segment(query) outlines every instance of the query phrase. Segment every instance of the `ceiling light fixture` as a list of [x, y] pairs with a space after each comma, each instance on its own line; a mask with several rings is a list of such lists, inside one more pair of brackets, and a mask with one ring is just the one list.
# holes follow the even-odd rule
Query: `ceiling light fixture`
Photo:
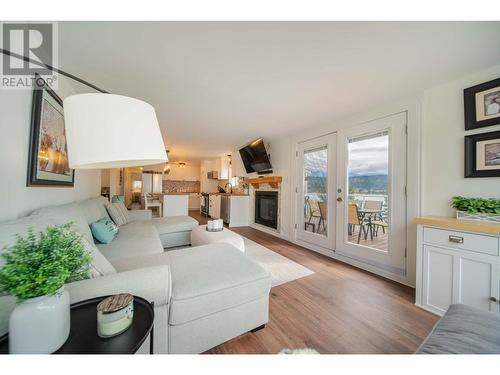
[[[163, 172], [168, 175], [171, 172], [171, 168], [169, 163], [167, 159], [167, 163], [166, 161], [163, 171]], [[168, 159], [168, 153], [171, 151], [167, 149], [166, 151], [167, 157]]]

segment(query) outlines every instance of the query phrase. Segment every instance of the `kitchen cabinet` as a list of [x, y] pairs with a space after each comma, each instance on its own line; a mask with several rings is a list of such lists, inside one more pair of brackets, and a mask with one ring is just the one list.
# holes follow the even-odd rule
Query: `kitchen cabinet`
[[230, 227], [234, 227], [249, 226], [249, 196], [241, 195], [222, 195], [222, 203], [221, 216], [228, 225]]
[[218, 173], [218, 179], [221, 180], [226, 180], [230, 178], [230, 170], [229, 157], [225, 155], [220, 157], [215, 160], [215, 169]]
[[[495, 224], [491, 225], [492, 230], [487, 232], [474, 232], [447, 226], [431, 226], [422, 220], [418, 227], [416, 305], [442, 316], [447, 310], [450, 304], [461, 303], [495, 313], [500, 313], [500, 225], [498, 225], [498, 234], [495, 230]], [[477, 230], [485, 229], [479, 225]]]
[[246, 172], [245, 168], [240, 155], [239, 152], [233, 152], [232, 156], [231, 165], [231, 176], [242, 177], [247, 177], [248, 175]]

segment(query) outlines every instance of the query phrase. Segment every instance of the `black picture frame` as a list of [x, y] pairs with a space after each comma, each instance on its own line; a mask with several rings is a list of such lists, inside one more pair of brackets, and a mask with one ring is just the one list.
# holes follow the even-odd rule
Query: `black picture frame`
[[465, 126], [465, 130], [470, 130], [485, 127], [492, 126], [500, 124], [500, 117], [494, 117], [494, 118], [478, 120], [477, 118], [476, 95], [488, 90], [494, 89], [498, 88], [498, 92], [500, 93], [500, 78], [487, 82], [471, 87], [464, 89], [464, 104]]
[[28, 166], [27, 171], [27, 178], [26, 187], [34, 186], [57, 187], [74, 187], [74, 177], [75, 173], [73, 169], [69, 169], [70, 176], [64, 175], [65, 180], [47, 177], [52, 174], [56, 176], [56, 173], [45, 172], [45, 178], [39, 176], [38, 161], [39, 156], [40, 134], [42, 115], [42, 111], [44, 98], [47, 94], [54, 100], [56, 104], [60, 106], [61, 112], [63, 107], [63, 101], [46, 83], [40, 75], [35, 74], [33, 89], [32, 103], [31, 126], [29, 144]]
[[465, 145], [465, 164], [464, 178], [491, 177], [500, 177], [500, 164], [497, 169], [483, 170], [477, 170], [477, 143], [483, 141], [498, 139], [500, 140], [500, 131], [493, 132], [465, 136], [464, 146]]

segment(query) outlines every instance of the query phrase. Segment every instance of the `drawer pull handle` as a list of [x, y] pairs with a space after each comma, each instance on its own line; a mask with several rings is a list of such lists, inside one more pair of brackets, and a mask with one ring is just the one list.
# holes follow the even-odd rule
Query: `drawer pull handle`
[[500, 302], [496, 299], [498, 298], [492, 297], [491, 297], [488, 299], [492, 302]]
[[450, 235], [449, 237], [449, 241], [454, 243], [463, 244], [464, 242], [464, 238], [462, 237]]

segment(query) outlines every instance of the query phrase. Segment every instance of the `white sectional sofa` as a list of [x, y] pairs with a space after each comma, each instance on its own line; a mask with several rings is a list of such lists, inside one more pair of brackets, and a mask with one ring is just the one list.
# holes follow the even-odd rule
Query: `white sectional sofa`
[[[70, 294], [72, 303], [93, 297], [125, 292], [144, 297], [155, 304], [154, 353], [200, 353], [228, 340], [266, 324], [268, 320], [268, 300], [271, 282], [269, 273], [230, 244], [215, 244], [164, 251], [166, 247], [185, 245], [191, 231], [198, 223], [190, 217], [173, 217], [151, 220], [151, 212], [145, 211], [129, 211], [132, 221], [122, 226], [116, 239], [108, 245], [98, 244], [94, 250], [107, 271], [103, 276], [67, 284], [66, 288]], [[87, 201], [43, 208], [24, 218], [0, 224], [0, 249], [13, 244], [16, 234], [24, 235], [30, 227], [39, 232], [50, 225], [61, 225], [71, 221], [79, 232], [93, 242], [89, 225], [107, 215], [104, 198], [98, 197]], [[8, 331], [8, 319], [16, 301], [10, 296], [2, 296], [0, 300], [0, 336]], [[148, 339], [139, 352], [148, 353]]]

